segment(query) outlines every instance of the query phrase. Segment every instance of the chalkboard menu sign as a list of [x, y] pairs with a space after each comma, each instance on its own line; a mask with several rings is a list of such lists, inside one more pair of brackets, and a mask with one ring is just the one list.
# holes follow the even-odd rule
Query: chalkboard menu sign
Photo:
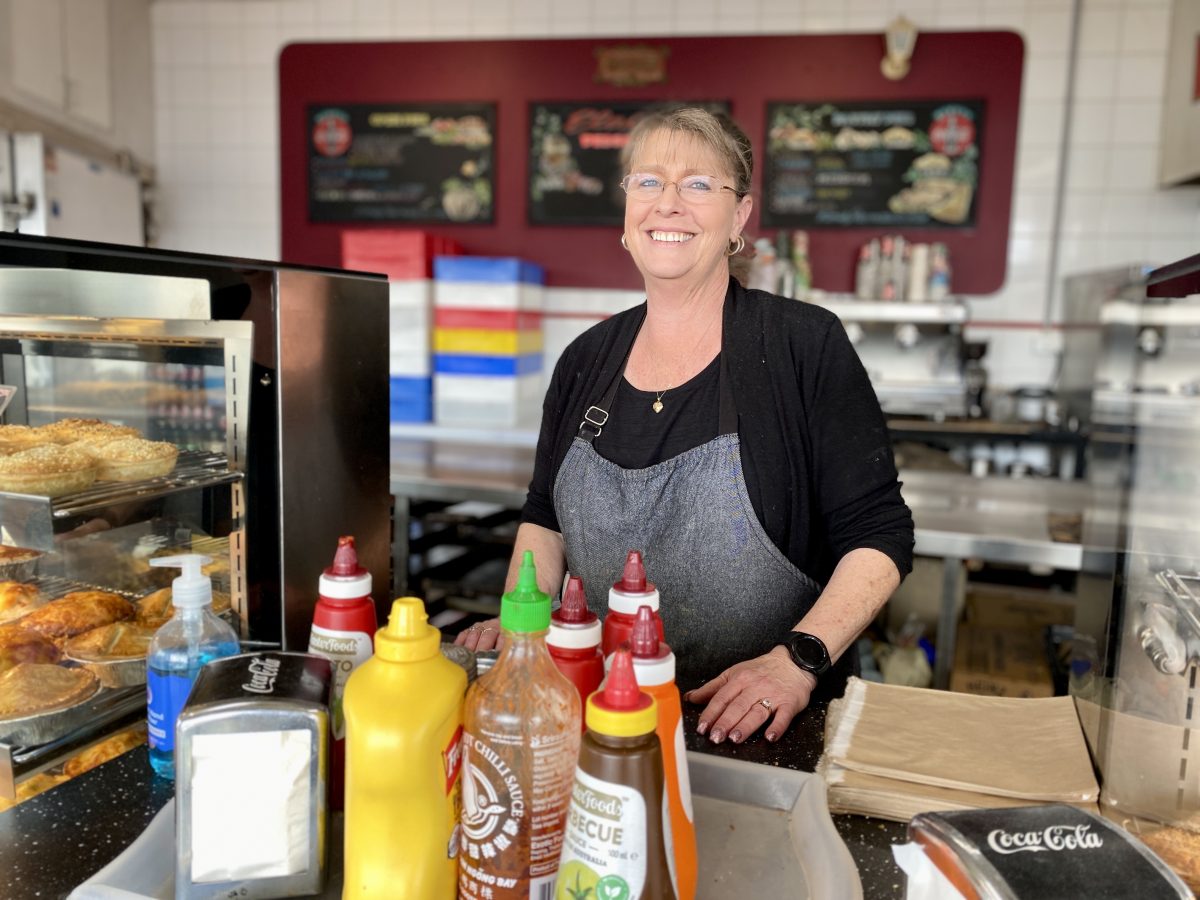
[[495, 105], [489, 104], [451, 103], [400, 103], [393, 105], [370, 104], [314, 105], [308, 106], [308, 209], [311, 222], [489, 223], [493, 220]]
[[952, 101], [821, 103], [768, 103], [762, 222], [766, 226], [809, 228], [902, 227], [963, 229], [975, 226], [984, 104], [982, 100]]
[[[621, 173], [620, 156], [631, 130], [646, 113], [665, 108], [661, 101], [650, 102], [534, 103], [530, 106], [529, 220], [531, 224], [622, 225], [624, 218], [624, 194], [620, 186]], [[728, 102], [690, 102], [686, 105], [702, 107], [715, 112], [728, 112]]]

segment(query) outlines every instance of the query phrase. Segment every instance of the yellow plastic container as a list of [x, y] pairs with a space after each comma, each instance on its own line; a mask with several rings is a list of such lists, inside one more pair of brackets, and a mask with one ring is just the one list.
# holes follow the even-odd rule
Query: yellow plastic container
[[428, 624], [422, 600], [403, 596], [394, 601], [388, 623], [375, 634], [375, 655], [352, 672], [343, 694], [346, 725], [345, 860], [343, 898], [387, 898], [391, 900], [452, 900], [456, 896], [462, 717], [467, 678], [463, 669], [441, 656], [439, 631]]
[[455, 353], [493, 355], [519, 355], [540, 352], [543, 348], [542, 331], [527, 331], [503, 329], [464, 329], [439, 327], [434, 330], [434, 351], [440, 353]]

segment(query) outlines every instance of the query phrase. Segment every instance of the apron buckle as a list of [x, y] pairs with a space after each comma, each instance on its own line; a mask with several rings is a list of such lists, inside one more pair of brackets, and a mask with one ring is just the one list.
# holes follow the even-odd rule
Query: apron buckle
[[598, 437], [607, 421], [609, 416], [607, 411], [597, 406], [593, 405], [585, 412], [584, 418], [580, 426], [581, 434], [589, 425], [595, 433], [591, 435], [591, 439]]

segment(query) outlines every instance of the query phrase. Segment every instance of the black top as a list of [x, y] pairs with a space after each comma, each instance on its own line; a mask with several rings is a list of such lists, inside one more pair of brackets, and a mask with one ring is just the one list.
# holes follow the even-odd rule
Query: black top
[[[731, 277], [723, 315], [722, 351], [737, 408], [742, 462], [751, 503], [766, 533], [795, 566], [821, 583], [827, 581], [839, 559], [854, 548], [873, 548], [891, 557], [902, 577], [912, 569], [913, 521], [901, 495], [885, 420], [865, 371], [836, 316], [821, 307], [743, 288]], [[552, 495], [554, 480], [588, 407], [597, 402], [624, 364], [624, 354], [645, 314], [640, 305], [593, 326], [565, 349], [557, 364], [545, 401], [534, 472], [521, 520], [559, 531]], [[619, 463], [634, 456], [625, 448], [617, 424], [624, 407], [619, 398], [611, 417], [616, 449], [605, 449], [608, 425], [594, 444], [598, 452]], [[707, 429], [691, 429], [695, 447], [717, 434], [717, 412], [714, 404]], [[711, 369], [713, 398], [717, 396], [717, 366], [712, 366], [686, 386], [698, 392]], [[690, 448], [665, 440], [661, 450], [674, 454]], [[641, 465], [662, 461], [649, 449]], [[647, 394], [622, 385], [642, 402]], [[669, 408], [670, 390], [663, 395], [664, 415]]]
[[647, 468], [714, 439], [718, 433], [719, 388], [719, 355], [702, 372], [683, 384], [662, 394], [663, 410], [658, 413], [653, 412], [652, 404], [658, 396], [658, 392], [638, 390], [622, 377], [607, 423], [592, 445], [600, 456], [625, 469]]

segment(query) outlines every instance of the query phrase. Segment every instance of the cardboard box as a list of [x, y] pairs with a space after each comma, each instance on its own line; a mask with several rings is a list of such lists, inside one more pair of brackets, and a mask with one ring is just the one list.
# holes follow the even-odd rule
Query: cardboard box
[[971, 624], [995, 628], [1008, 628], [1041, 631], [1050, 625], [1073, 625], [1075, 613], [1074, 596], [1046, 591], [1012, 587], [970, 584], [966, 593], [965, 605], [966, 621]]
[[1017, 697], [1049, 697], [1054, 695], [1053, 681], [1039, 631], [997, 628], [965, 623], [959, 627], [955, 657], [950, 680], [950, 690], [990, 696]]

